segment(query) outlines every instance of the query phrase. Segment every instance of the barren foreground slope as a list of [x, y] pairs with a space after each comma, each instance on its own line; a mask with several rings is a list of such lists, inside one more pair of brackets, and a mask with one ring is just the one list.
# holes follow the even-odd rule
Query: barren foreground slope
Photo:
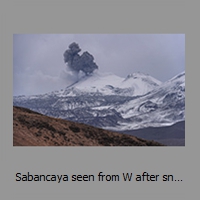
[[13, 145], [16, 146], [163, 146], [157, 142], [140, 139], [136, 137], [120, 133], [117, 133], [97, 128], [83, 124], [72, 122], [66, 120], [49, 117], [32, 111], [28, 109], [19, 107], [13, 107]]

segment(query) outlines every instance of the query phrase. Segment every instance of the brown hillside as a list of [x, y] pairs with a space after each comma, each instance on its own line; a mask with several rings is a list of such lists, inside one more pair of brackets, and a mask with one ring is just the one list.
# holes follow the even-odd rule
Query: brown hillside
[[137, 138], [133, 136], [120, 133], [117, 133], [90, 126], [83, 124], [72, 122], [66, 120], [54, 118], [42, 115], [25, 108], [13, 107], [13, 145], [16, 146], [163, 146], [156, 142]]

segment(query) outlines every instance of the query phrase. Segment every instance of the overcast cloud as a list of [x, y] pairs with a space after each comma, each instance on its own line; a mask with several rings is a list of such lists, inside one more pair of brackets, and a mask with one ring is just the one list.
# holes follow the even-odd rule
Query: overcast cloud
[[80, 54], [87, 51], [94, 56], [94, 60], [99, 67], [99, 72], [110, 72], [125, 78], [128, 74], [140, 71], [141, 72], [146, 73], [161, 81], [166, 81], [181, 72], [185, 70], [185, 34], [15, 34], [13, 37], [13, 95], [21, 95], [40, 94], [64, 88], [74, 79], [74, 76], [67, 68], [63, 58], [63, 54], [68, 47], [73, 42], [77, 42], [82, 50]]

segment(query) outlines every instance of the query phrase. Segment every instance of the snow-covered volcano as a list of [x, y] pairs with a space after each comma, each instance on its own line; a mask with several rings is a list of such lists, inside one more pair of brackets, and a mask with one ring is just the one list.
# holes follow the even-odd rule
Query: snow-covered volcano
[[110, 73], [106, 73], [102, 74], [98, 73], [96, 73], [89, 76], [85, 76], [81, 78], [75, 83], [69, 86], [64, 90], [66, 91], [59, 91], [60, 95], [69, 96], [76, 96], [82, 94], [89, 94], [91, 95], [95, 93], [100, 95], [111, 95], [130, 96], [134, 96], [143, 95], [152, 90], [157, 86], [158, 86], [162, 83], [151, 76], [140, 73], [135, 73], [128, 75], [126, 79], [123, 78]]
[[125, 79], [112, 74], [103, 74], [95, 73], [91, 75], [83, 77], [78, 81], [62, 90], [49, 93], [43, 95], [21, 96], [14, 97], [14, 105], [28, 108], [46, 115], [57, 117], [84, 123], [103, 128], [115, 130], [130, 130], [137, 129], [142, 127], [171, 125], [179, 121], [183, 121], [185, 117], [185, 73], [183, 73], [164, 83], [163, 83], [148, 75], [140, 73], [135, 73], [128, 75]]

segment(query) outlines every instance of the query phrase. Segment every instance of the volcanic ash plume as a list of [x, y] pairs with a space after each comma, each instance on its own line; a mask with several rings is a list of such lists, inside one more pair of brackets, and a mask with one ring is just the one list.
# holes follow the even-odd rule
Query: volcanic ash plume
[[85, 52], [81, 55], [79, 55], [79, 52], [82, 50], [78, 47], [80, 46], [77, 43], [73, 42], [73, 43], [69, 45], [69, 49], [67, 49], [63, 55], [64, 57], [64, 62], [67, 63], [67, 64], [70, 69], [79, 73], [79, 71], [83, 71], [86, 75], [92, 74], [95, 69], [98, 69], [98, 67], [94, 61], [93, 62], [94, 58], [90, 53], [86, 52], [88, 51]]

